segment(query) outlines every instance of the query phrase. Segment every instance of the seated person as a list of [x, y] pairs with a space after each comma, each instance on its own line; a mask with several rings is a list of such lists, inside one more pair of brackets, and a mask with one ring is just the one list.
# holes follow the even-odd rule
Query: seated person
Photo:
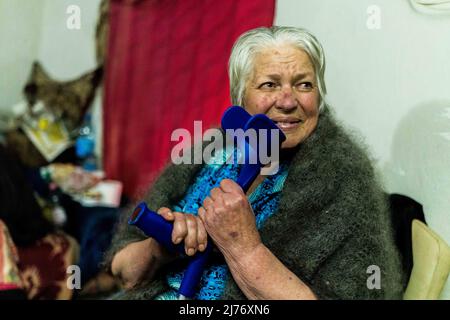
[[[275, 122], [288, 138], [282, 143], [280, 170], [273, 176], [258, 176], [246, 194], [234, 181], [241, 167], [237, 164], [211, 165], [168, 165], [145, 199], [151, 207], [167, 220], [174, 223], [172, 238], [175, 243], [184, 243], [188, 257], [206, 248], [208, 234], [221, 254], [210, 260], [199, 285], [195, 299], [402, 299], [404, 284], [404, 273], [401, 268], [400, 255], [394, 244], [394, 236], [386, 197], [376, 179], [373, 167], [364, 149], [337, 123], [325, 99], [326, 89], [324, 81], [325, 61], [323, 50], [316, 38], [304, 29], [289, 27], [256, 28], [243, 34], [234, 45], [229, 62], [229, 72], [232, 103], [243, 107], [250, 114], [265, 114]], [[114, 297], [121, 299], [175, 299], [185, 267], [184, 258], [170, 254], [152, 238], [147, 238], [140, 230], [126, 224], [131, 212], [124, 212], [110, 249], [105, 258], [105, 264], [115, 276], [122, 280], [125, 290]], [[374, 288], [367, 283], [374, 265], [379, 268], [380, 286]]]
[[72, 237], [58, 230], [43, 216], [42, 211], [34, 195], [33, 188], [26, 178], [24, 172], [24, 168], [20, 166], [19, 161], [4, 148], [0, 144], [0, 258], [0, 286], [0, 299], [71, 299], [74, 291], [67, 286], [67, 280], [70, 275], [66, 272], [68, 266], [77, 263], [78, 255], [78, 245]]
[[24, 173], [24, 168], [19, 164], [19, 160], [0, 144], [0, 218], [5, 223], [8, 228], [14, 243], [19, 246], [27, 246], [32, 244], [37, 240], [43, 237], [54, 230], [53, 225], [44, 218], [40, 206], [36, 200], [32, 186], [28, 181]]

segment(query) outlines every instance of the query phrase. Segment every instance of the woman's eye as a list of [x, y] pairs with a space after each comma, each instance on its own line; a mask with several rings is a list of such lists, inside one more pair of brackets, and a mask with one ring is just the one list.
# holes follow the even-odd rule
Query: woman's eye
[[265, 82], [263, 83], [258, 87], [261, 88], [271, 89], [276, 87], [276, 83], [272, 82]]
[[297, 87], [302, 90], [308, 90], [313, 88], [313, 86], [312, 82], [304, 82], [297, 84]]

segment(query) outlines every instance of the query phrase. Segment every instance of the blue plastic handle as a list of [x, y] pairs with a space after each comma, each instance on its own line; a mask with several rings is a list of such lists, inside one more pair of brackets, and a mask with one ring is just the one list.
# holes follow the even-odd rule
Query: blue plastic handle
[[143, 231], [146, 235], [155, 239], [162, 245], [167, 249], [172, 252], [177, 252], [184, 253], [184, 247], [183, 243], [175, 245], [172, 241], [171, 237], [173, 228], [173, 224], [165, 219], [154, 211], [149, 210], [145, 202], [141, 202], [135, 209], [132, 215], [129, 219], [128, 224], [136, 226]]
[[[221, 122], [223, 130], [232, 129], [232, 130], [241, 129], [245, 130], [253, 129], [257, 131], [263, 128], [267, 133], [267, 140], [265, 144], [270, 151], [271, 142], [273, 142], [272, 130], [278, 131], [279, 147], [281, 143], [286, 140], [286, 136], [284, 134], [276, 125], [272, 120], [265, 115], [259, 114], [252, 116], [243, 108], [238, 106], [232, 106], [225, 111]], [[245, 157], [244, 164], [238, 177], [236, 182], [240, 185], [244, 192], [248, 190], [254, 180], [258, 175], [262, 166], [259, 157], [257, 146], [253, 146], [247, 141], [238, 141], [238, 145]], [[257, 135], [258, 139], [258, 143], [264, 143], [259, 139], [262, 139], [260, 135]], [[256, 159], [258, 163], [251, 163], [250, 159]]]
[[239, 106], [231, 106], [225, 111], [222, 117], [221, 122], [221, 126], [223, 130], [231, 129], [234, 130], [240, 129], [244, 129], [247, 123], [251, 116], [245, 109]]
[[[155, 212], [148, 209], [146, 204], [142, 202], [136, 208], [128, 221], [129, 225], [134, 225], [141, 229], [146, 235], [153, 238], [170, 251], [184, 254], [184, 242], [177, 245], [173, 244], [171, 237], [173, 229], [173, 224], [167, 221]], [[279, 128], [265, 115], [258, 115], [252, 116], [245, 111], [242, 107], [234, 106], [227, 109], [223, 115], [221, 123], [224, 130], [231, 129], [235, 130], [240, 129], [246, 130], [251, 129], [268, 129], [269, 131], [267, 143], [269, 147], [272, 140], [270, 129], [278, 129], [279, 133], [280, 145], [285, 140], [285, 136]], [[198, 252], [192, 257], [186, 270], [179, 291], [180, 294], [188, 298], [193, 298], [196, 292], [196, 288], [200, 280], [207, 261], [212, 248], [212, 241], [208, 237], [208, 245], [204, 252]], [[244, 153], [246, 157], [243, 167], [236, 182], [240, 185], [244, 192], [246, 192], [260, 172], [261, 164], [258, 160], [256, 164], [251, 164], [249, 160], [257, 150], [246, 141], [238, 143], [240, 147], [246, 148]]]
[[[144, 201], [137, 206], [129, 220], [129, 225], [133, 225], [139, 228], [148, 236], [153, 238], [170, 251], [185, 254], [184, 243], [174, 244], [171, 239], [173, 224], [165, 220], [162, 216], [151, 210], [150, 211]], [[191, 260], [185, 272], [179, 291], [179, 293], [186, 297], [193, 298], [196, 292], [196, 287], [201, 277], [207, 261], [210, 251], [212, 250], [211, 239], [209, 239], [207, 247], [203, 252], [198, 252]]]

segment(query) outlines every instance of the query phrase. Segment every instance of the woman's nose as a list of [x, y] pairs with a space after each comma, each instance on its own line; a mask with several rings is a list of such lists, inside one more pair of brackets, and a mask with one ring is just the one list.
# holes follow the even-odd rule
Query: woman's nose
[[277, 98], [276, 104], [276, 108], [281, 109], [283, 109], [287, 111], [294, 109], [298, 106], [298, 104], [294, 94], [292, 88], [283, 88], [279, 94]]

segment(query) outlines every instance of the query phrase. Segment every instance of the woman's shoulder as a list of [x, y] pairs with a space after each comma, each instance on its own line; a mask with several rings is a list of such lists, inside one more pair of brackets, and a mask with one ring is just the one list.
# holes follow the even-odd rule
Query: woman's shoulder
[[312, 158], [319, 163], [325, 161], [328, 163], [327, 167], [331, 170], [337, 172], [342, 171], [344, 175], [352, 172], [353, 177], [356, 172], [362, 172], [366, 176], [372, 176], [374, 172], [374, 159], [361, 133], [345, 124], [340, 120], [338, 120], [332, 111], [326, 110], [321, 116], [313, 138], [310, 142], [309, 148], [314, 149], [311, 153]]

